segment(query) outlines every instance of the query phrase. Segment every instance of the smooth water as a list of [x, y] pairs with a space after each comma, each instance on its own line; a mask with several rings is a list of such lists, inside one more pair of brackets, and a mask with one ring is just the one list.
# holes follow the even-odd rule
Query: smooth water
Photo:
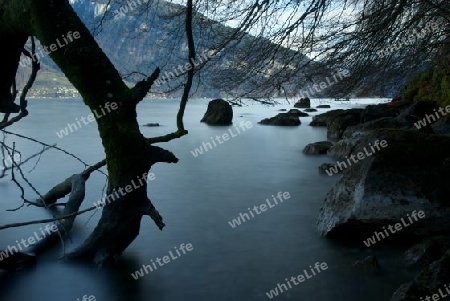
[[[326, 129], [308, 127], [311, 117], [301, 118], [303, 124], [298, 127], [274, 127], [257, 125], [258, 120], [276, 115], [279, 108], [292, 108], [289, 104], [272, 107], [257, 105], [234, 108], [234, 125], [229, 127], [212, 127], [199, 122], [206, 109], [207, 100], [192, 100], [186, 108], [185, 122], [189, 135], [161, 146], [173, 152], [180, 160], [177, 164], [160, 163], [151, 168], [156, 178], [148, 184], [149, 197], [162, 215], [167, 226], [160, 232], [149, 217], [143, 219], [140, 235], [123, 254], [118, 266], [101, 270], [58, 260], [59, 256], [80, 244], [90, 234], [102, 212], [88, 213], [77, 218], [71, 239], [40, 258], [36, 267], [3, 282], [0, 295], [0, 300], [82, 300], [84, 295], [95, 296], [96, 300], [270, 300], [266, 293], [285, 282], [285, 278], [297, 277], [317, 262], [327, 264], [328, 269], [280, 294], [276, 300], [388, 300], [397, 287], [410, 279], [413, 275], [402, 271], [397, 263], [400, 250], [384, 247], [368, 249], [363, 245], [348, 245], [331, 241], [319, 236], [315, 225], [319, 210], [327, 192], [339, 176], [331, 177], [318, 173], [318, 164], [334, 161], [326, 156], [307, 156], [302, 154], [303, 148], [309, 143], [326, 140]], [[30, 115], [8, 130], [32, 137], [50, 144], [55, 143], [91, 164], [103, 159], [104, 155], [95, 123], [89, 124], [61, 139], [56, 135], [57, 131], [89, 114], [87, 107], [77, 100], [30, 100]], [[74, 159], [56, 150], [50, 150], [43, 155], [33, 171], [35, 159], [24, 167], [25, 175], [42, 194], [50, 188], [72, 174], [81, 172], [85, 166]], [[168, 133], [174, 130], [178, 103], [173, 100], [148, 100], [138, 106], [139, 123], [159, 122], [161, 127], [142, 127], [142, 132], [149, 137]], [[5, 210], [21, 206], [20, 191], [8, 177], [0, 180], [0, 224], [4, 224], [51, 217], [49, 213], [39, 208], [27, 207], [11, 212]], [[255, 206], [263, 204], [279, 192], [289, 192], [290, 198], [234, 228], [227, 223]], [[168, 255], [182, 244], [192, 244], [193, 249], [137, 280], [130, 275], [158, 258]], [[3, 230], [0, 236], [0, 250], [10, 245], [16, 245], [15, 241], [32, 236], [44, 224]], [[95, 172], [88, 181], [86, 199], [81, 208], [90, 207], [103, 196], [106, 176]], [[374, 274], [351, 267], [354, 262], [371, 254], [377, 255], [382, 266], [381, 271]], [[217, 135], [221, 135], [231, 130], [236, 135], [195, 158], [191, 152]], [[35, 143], [8, 135], [6, 141], [10, 146], [14, 140], [23, 158], [43, 148]], [[352, 107], [376, 102], [380, 100], [364, 100], [339, 103], [328, 100], [314, 100], [314, 104], [331, 103], [333, 108]], [[240, 121], [253, 123], [251, 128], [236, 134]], [[38, 196], [28, 187], [26, 198], [34, 199]]]

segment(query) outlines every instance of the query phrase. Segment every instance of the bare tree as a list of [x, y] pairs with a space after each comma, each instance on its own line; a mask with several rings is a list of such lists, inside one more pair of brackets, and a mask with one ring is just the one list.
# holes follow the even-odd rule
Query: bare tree
[[[161, 230], [164, 226], [162, 218], [148, 197], [146, 183], [126, 194], [121, 193], [133, 180], [145, 178], [152, 166], [158, 162], [175, 163], [179, 160], [169, 151], [154, 145], [184, 136], [188, 133], [183, 124], [183, 114], [192, 86], [201, 82], [201, 72], [205, 66], [226, 73], [220, 83], [232, 97], [270, 97], [275, 93], [291, 96], [310, 81], [338, 70], [348, 69], [353, 76], [340, 84], [349, 89], [362, 84], [376, 85], [380, 78], [392, 80], [400, 75], [404, 78], [426, 67], [438, 64], [437, 58], [448, 55], [449, 5], [445, 0], [427, 0], [375, 1], [371, 0], [337, 1], [326, 0], [288, 1], [263, 0], [251, 1], [187, 1], [185, 6], [177, 6], [161, 16], [166, 18], [177, 16], [183, 27], [182, 32], [187, 33], [185, 51], [179, 53], [192, 67], [168, 85], [170, 89], [183, 88], [179, 112], [176, 118], [177, 131], [161, 137], [146, 138], [141, 134], [136, 118], [136, 106], [145, 97], [160, 74], [160, 69], [155, 66], [154, 71], [129, 89], [125, 84], [122, 76], [99, 47], [92, 34], [75, 13], [68, 0], [49, 0], [42, 4], [31, 0], [15, 1], [0, 0], [0, 38], [5, 44], [4, 69], [0, 78], [0, 111], [8, 114], [19, 113], [20, 118], [4, 119], [4, 127], [27, 115], [25, 99], [20, 105], [13, 104], [14, 80], [20, 56], [27, 38], [34, 35], [43, 45], [49, 45], [69, 32], [77, 32], [79, 37], [66, 46], [64, 51], [53, 51], [49, 55], [79, 92], [85, 104], [93, 111], [114, 104], [118, 108], [97, 121], [106, 159], [91, 166], [85, 163], [86, 169], [82, 172], [71, 176], [40, 197], [35, 203], [48, 209], [64, 196], [69, 194], [69, 200], [62, 211], [53, 217], [58, 221], [58, 233], [48, 238], [33, 250], [38, 254], [66, 236], [79, 212], [79, 208], [84, 198], [84, 186], [91, 173], [106, 165], [109, 179], [106, 194], [119, 196], [116, 200], [105, 204], [100, 221], [92, 233], [81, 246], [66, 257], [93, 261], [100, 265], [113, 262], [139, 234], [142, 216], [150, 216]], [[112, 8], [125, 2], [110, 0], [101, 21], [96, 24], [94, 35], [101, 30], [103, 23], [115, 17]], [[207, 64], [207, 60], [195, 67], [192, 61], [198, 58], [196, 54], [204, 50], [213, 50], [215, 65]], [[157, 1], [151, 1], [139, 7], [137, 13], [146, 15]], [[45, 221], [32, 221], [0, 227], [4, 228]], [[194, 43], [195, 36], [201, 36], [200, 42]], [[225, 31], [222, 22], [230, 26]]]
[[[146, 138], [141, 134], [136, 118], [136, 106], [147, 94], [160, 72], [159, 68], [155, 69], [152, 74], [131, 88], [127, 87], [116, 69], [97, 44], [94, 38], [75, 12], [67, 0], [50, 0], [42, 4], [31, 0], [17, 2], [0, 1], [0, 39], [6, 41], [19, 40], [13, 47], [6, 47], [7, 55], [14, 59], [9, 62], [12, 66], [2, 78], [4, 86], [11, 86], [23, 48], [28, 36], [34, 36], [44, 45], [53, 45], [57, 39], [62, 37], [73, 40], [66, 44], [63, 51], [52, 51], [49, 55], [80, 93], [84, 102], [92, 111], [102, 109], [109, 112], [97, 120], [98, 128], [107, 158], [89, 167], [85, 162], [86, 169], [82, 172], [71, 176], [40, 197], [34, 204], [51, 210], [58, 200], [69, 194], [69, 199], [60, 212], [54, 214], [54, 218], [49, 220], [56, 221], [58, 231], [48, 236], [33, 247], [31, 251], [38, 255], [67, 236], [77, 215], [97, 208], [93, 207], [78, 212], [85, 195], [85, 183], [92, 172], [106, 165], [108, 173], [108, 181], [107, 194], [116, 196], [113, 202], [105, 201], [100, 220], [92, 233], [83, 244], [65, 257], [69, 259], [93, 261], [99, 266], [113, 262], [139, 234], [141, 218], [145, 215], [153, 219], [157, 227], [162, 230], [165, 225], [162, 218], [147, 196], [147, 176], [151, 167], [158, 162], [175, 163], [179, 160], [169, 151], [154, 145], [184, 136], [188, 133], [183, 124], [183, 114], [187, 102], [193, 74], [188, 73], [183, 96], [180, 102], [180, 109], [176, 119], [178, 130], [161, 137]], [[190, 31], [192, 19], [192, 1], [187, 2], [185, 27], [189, 49], [186, 61], [195, 58], [195, 49]], [[48, 222], [48, 220], [41, 220], [13, 224], [0, 227], [2, 229], [36, 223]], [[3, 268], [13, 268], [18, 258], [13, 256], [9, 260], [1, 262]], [[19, 164], [14, 164], [12, 171], [14, 180], [14, 169], [20, 170]], [[138, 183], [129, 189], [133, 182]], [[3, 133], [11, 133], [3, 129]], [[68, 32], [74, 35], [69, 37]]]
[[[438, 65], [443, 56], [448, 56], [449, 13], [450, 9], [448, 2], [441, 0], [411, 1], [413, 0], [391, 1], [357, 0], [351, 1], [310, 0], [304, 1], [278, 1], [270, 0], [237, 2], [228, 0], [220, 1], [212, 1], [204, 0], [197, 3], [198, 11], [206, 16], [248, 32], [252, 37], [242, 34], [227, 45], [229, 50], [236, 50], [231, 65], [223, 67], [215, 64], [216, 72], [225, 72], [225, 80], [217, 81], [221, 74], [213, 81], [225, 85], [230, 93], [236, 96], [277, 95], [284, 93], [292, 97], [303, 87], [341, 70], [348, 70], [351, 76], [341, 81], [333, 87], [336, 92], [349, 93], [349, 92], [362, 93], [368, 89], [377, 90], [380, 95], [391, 94], [406, 83], [408, 79], [427, 68]], [[218, 32], [211, 26], [208, 31], [210, 37], [217, 39]]]

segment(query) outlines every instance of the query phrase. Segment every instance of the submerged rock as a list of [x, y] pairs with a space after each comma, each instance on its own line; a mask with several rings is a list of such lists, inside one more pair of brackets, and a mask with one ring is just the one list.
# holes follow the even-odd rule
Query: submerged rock
[[317, 109], [309, 108], [307, 109], [302, 110], [305, 112], [317, 112], [318, 110]]
[[361, 268], [370, 270], [374, 271], [379, 269], [379, 265], [378, 261], [376, 257], [372, 255], [370, 255], [363, 259], [355, 262], [353, 265], [353, 267]]
[[301, 124], [301, 122], [298, 116], [294, 116], [290, 114], [286, 113], [280, 113], [274, 117], [264, 119], [257, 123], [264, 125], [289, 126], [297, 126]]
[[204, 116], [201, 121], [206, 123], [210, 125], [232, 125], [233, 113], [232, 107], [229, 103], [222, 99], [215, 99], [209, 102], [207, 110]]
[[317, 142], [309, 144], [304, 148], [303, 153], [304, 154], [309, 154], [316, 155], [327, 154], [327, 152], [333, 145], [333, 143], [328, 141], [320, 141], [322, 142]]
[[310, 98], [306, 97], [304, 98], [302, 98], [295, 103], [294, 106], [296, 108], [310, 108]]
[[331, 106], [329, 105], [319, 105], [317, 106], [316, 107], [316, 108], [323, 109], [331, 108]]
[[309, 115], [309, 114], [299, 111], [301, 110], [295, 109], [291, 109], [286, 113], [292, 116], [299, 117], [308, 117]]
[[158, 123], [147, 123], [149, 124], [145, 124], [144, 126], [149, 127], [157, 127], [161, 125]]

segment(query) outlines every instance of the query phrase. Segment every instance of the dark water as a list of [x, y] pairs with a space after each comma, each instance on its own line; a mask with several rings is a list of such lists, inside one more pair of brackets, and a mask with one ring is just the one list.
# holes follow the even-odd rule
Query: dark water
[[[325, 129], [308, 127], [310, 118], [301, 118], [303, 125], [293, 128], [259, 126], [256, 121], [275, 115], [277, 110], [290, 106], [265, 107], [257, 105], [234, 109], [234, 125], [230, 127], [211, 127], [199, 122], [206, 108], [206, 101], [198, 100], [188, 104], [185, 121], [189, 135], [161, 146], [171, 150], [181, 161], [177, 164], [157, 164], [152, 170], [156, 177], [149, 185], [149, 196], [164, 218], [167, 227], [161, 232], [149, 218], [143, 219], [140, 235], [124, 253], [117, 266], [99, 271], [94, 268], [67, 263], [57, 259], [64, 251], [61, 245], [40, 258], [36, 267], [3, 283], [0, 295], [0, 300], [82, 300], [84, 295], [95, 296], [95, 300], [269, 300], [266, 293], [292, 276], [297, 277], [312, 264], [326, 262], [328, 269], [279, 295], [275, 300], [388, 300], [398, 286], [411, 278], [413, 274], [403, 272], [397, 264], [401, 249], [382, 246], [375, 249], [367, 249], [362, 245], [347, 245], [330, 241], [319, 236], [315, 226], [316, 218], [326, 193], [337, 178], [318, 174], [317, 166], [324, 162], [333, 162], [330, 158], [305, 156], [301, 151], [309, 143], [327, 139]], [[31, 115], [9, 130], [66, 148], [92, 165], [104, 157], [95, 123], [89, 124], [61, 139], [55, 133], [64, 127], [89, 113], [85, 106], [74, 100], [37, 100], [30, 103]], [[36, 168], [30, 173], [34, 163], [25, 166], [26, 175], [42, 194], [63, 179], [84, 169], [82, 164], [55, 150], [44, 153]], [[175, 128], [176, 102], [169, 100], [144, 102], [139, 108], [139, 123], [158, 122], [163, 126], [156, 128], [142, 128], [143, 133], [149, 137], [170, 132]], [[48, 213], [38, 208], [26, 207], [14, 212], [5, 211], [20, 206], [20, 193], [17, 187], [7, 179], [1, 179], [0, 224], [50, 217]], [[98, 212], [85, 214], [78, 218], [70, 241], [65, 242], [65, 251], [70, 251], [78, 245], [88, 236], [100, 217]], [[248, 213], [247, 208], [261, 205], [278, 192], [289, 192], [291, 197], [233, 229], [228, 223], [242, 213]], [[192, 245], [193, 249], [137, 280], [133, 280], [132, 273], [155, 260], [167, 255], [182, 243]], [[16, 244], [15, 240], [28, 239], [41, 225], [1, 230], [0, 249]], [[97, 172], [88, 182], [86, 199], [82, 208], [89, 207], [103, 196], [105, 177]], [[378, 274], [371, 274], [351, 267], [354, 262], [371, 254], [377, 255], [383, 268]], [[190, 152], [205, 142], [211, 142], [210, 137], [227, 133], [231, 129], [236, 136], [195, 158]], [[26, 157], [42, 147], [34, 143], [7, 135], [7, 143], [17, 142], [16, 148]], [[242, 121], [250, 121], [253, 127], [237, 135], [235, 127]], [[33, 200], [36, 196], [28, 187], [26, 197]]]

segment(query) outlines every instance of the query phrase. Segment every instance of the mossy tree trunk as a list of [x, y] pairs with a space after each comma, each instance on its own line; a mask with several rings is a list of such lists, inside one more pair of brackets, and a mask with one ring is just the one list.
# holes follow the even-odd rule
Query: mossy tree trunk
[[[57, 49], [48, 53], [81, 95], [84, 102], [91, 111], [103, 116], [97, 119], [98, 128], [105, 151], [109, 181], [107, 192], [111, 194], [115, 191], [125, 187], [148, 173], [152, 165], [158, 162], [174, 163], [178, 161], [173, 154], [159, 147], [153, 146], [140, 132], [136, 116], [136, 106], [145, 96], [159, 73], [159, 68], [147, 79], [138, 83], [134, 88], [127, 88], [116, 69], [100, 48], [88, 30], [74, 11], [67, 0], [24, 0], [18, 1], [0, 0], [0, 42], [6, 37], [17, 36], [35, 36], [51, 51], [50, 45], [57, 44]], [[161, 218], [147, 197], [147, 185], [145, 183], [125, 194], [121, 193], [119, 198], [104, 207], [101, 218], [97, 226], [85, 243], [69, 255], [69, 258], [93, 260], [99, 265], [112, 261], [126, 249], [139, 233], [141, 220], [144, 215], [150, 215], [161, 230], [164, 225]], [[68, 33], [78, 38], [68, 38]], [[8, 45], [4, 45], [4, 49], [8, 49]], [[10, 51], [18, 51], [17, 47]]]

